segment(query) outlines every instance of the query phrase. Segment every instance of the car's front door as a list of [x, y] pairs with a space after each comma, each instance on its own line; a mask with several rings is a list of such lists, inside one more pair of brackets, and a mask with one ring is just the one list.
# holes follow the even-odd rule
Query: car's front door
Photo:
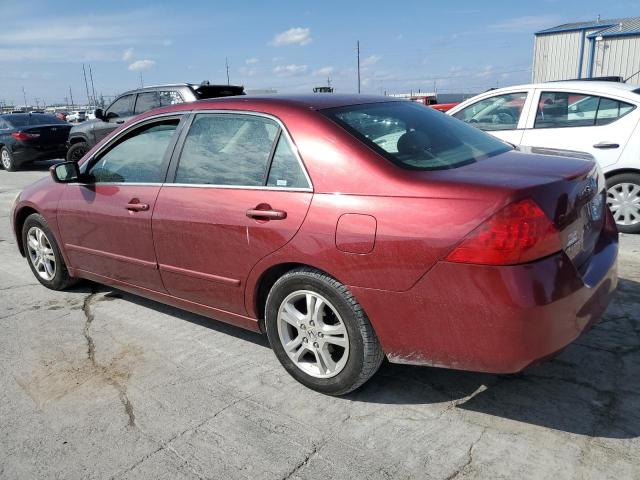
[[616, 163], [637, 124], [637, 117], [628, 114], [634, 109], [633, 105], [619, 100], [583, 93], [560, 91], [537, 91], [534, 112], [532, 112], [522, 139], [522, 145], [537, 148], [551, 148], [587, 152], [594, 156], [603, 168], [607, 167]]
[[165, 177], [180, 118], [173, 116], [164, 116], [134, 126], [126, 131], [82, 166], [84, 183], [67, 185], [58, 206], [58, 221], [64, 245], [72, 268], [157, 291], [165, 292], [158, 270], [152, 237], [151, 220], [156, 199]]
[[296, 233], [303, 221], [312, 198], [311, 184], [288, 134], [277, 120], [261, 115], [225, 113], [197, 113], [194, 117], [182, 144], [175, 149], [181, 151], [179, 158], [175, 158], [171, 170], [175, 170], [173, 183], [167, 182], [159, 193], [153, 217], [153, 233], [160, 272], [165, 286], [171, 294], [190, 301], [239, 314], [246, 314], [244, 303], [245, 281], [254, 265], [262, 258], [286, 244]]
[[516, 92], [504, 93], [482, 98], [452, 114], [453, 116], [514, 145], [519, 145], [522, 137], [527, 108], [529, 104], [528, 100], [530, 89]]
[[104, 120], [94, 124], [94, 130], [95, 142], [98, 143], [120, 125], [124, 123], [134, 115], [134, 105], [135, 95], [129, 94], [118, 98], [113, 102], [103, 114]]

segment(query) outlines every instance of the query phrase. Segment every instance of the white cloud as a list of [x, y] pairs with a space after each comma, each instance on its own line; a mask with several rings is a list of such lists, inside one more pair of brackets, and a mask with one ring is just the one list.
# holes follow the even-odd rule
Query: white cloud
[[371, 66], [377, 63], [381, 60], [382, 57], [377, 55], [371, 55], [361, 60], [361, 66]]
[[122, 60], [126, 62], [132, 61], [134, 57], [134, 49], [132, 48], [127, 48], [123, 53]]
[[277, 76], [284, 77], [289, 77], [298, 76], [302, 75], [306, 73], [308, 69], [308, 65], [302, 65], [290, 64], [288, 65], [280, 65], [275, 67], [273, 71]]
[[248, 65], [254, 65], [258, 63], [259, 61], [259, 59], [255, 57], [253, 57], [245, 60], [245, 63]]
[[309, 44], [312, 40], [310, 33], [311, 33], [309, 28], [296, 27], [275, 35], [270, 44], [274, 46], [297, 45], [303, 46]]
[[530, 34], [535, 31], [546, 28], [550, 28], [562, 22], [559, 16], [554, 14], [548, 14], [546, 15], [539, 15], [515, 17], [503, 21], [489, 26], [490, 29], [502, 32], [515, 33], [523, 33]]
[[488, 65], [478, 72], [476, 76], [481, 78], [485, 78], [489, 77], [494, 74], [494, 68], [492, 65]]
[[321, 76], [325, 77], [333, 73], [334, 69], [332, 66], [325, 66], [314, 71], [313, 74], [315, 76]]
[[156, 65], [156, 61], [148, 59], [144, 59], [142, 60], [138, 60], [132, 63], [128, 66], [128, 69], [132, 71], [140, 71], [147, 70], [155, 66]]
[[238, 69], [239, 73], [246, 76], [251, 77], [255, 76], [257, 74], [257, 70], [255, 68], [245, 67], [243, 66]]

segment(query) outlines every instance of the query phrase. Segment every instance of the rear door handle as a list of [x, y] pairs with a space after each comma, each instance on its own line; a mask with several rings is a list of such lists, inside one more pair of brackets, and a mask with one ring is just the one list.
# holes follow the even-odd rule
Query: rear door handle
[[144, 203], [135, 202], [131, 202], [126, 205], [127, 210], [137, 212], [144, 211], [148, 211], [149, 209], [149, 205]]
[[593, 145], [594, 148], [603, 149], [615, 149], [619, 148], [619, 144], [615, 143], [610, 143], [603, 142]]
[[287, 213], [284, 211], [267, 209], [263, 210], [259, 209], [250, 209], [246, 211], [247, 217], [256, 219], [265, 220], [282, 220], [287, 217]]

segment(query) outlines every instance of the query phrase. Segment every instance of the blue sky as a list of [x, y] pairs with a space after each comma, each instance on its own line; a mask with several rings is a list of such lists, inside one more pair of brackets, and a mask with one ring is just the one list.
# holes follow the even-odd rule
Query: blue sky
[[477, 92], [493, 87], [529, 81], [534, 31], [566, 22], [640, 14], [640, 0], [616, 0], [438, 1], [256, 1], [195, 1], [185, 2], [139, 1], [58, 1], [0, 0], [3, 25], [0, 31], [0, 101], [22, 103], [23, 86], [29, 103], [63, 101], [71, 85], [75, 102], [87, 101], [81, 64], [91, 64], [97, 94], [112, 95], [140, 85], [140, 72], [145, 85], [210, 79], [211, 83], [226, 83], [225, 56], [229, 61], [231, 83], [242, 84], [249, 89], [274, 88], [281, 92], [310, 92], [313, 86], [326, 84], [328, 76], [339, 93], [356, 91], [356, 40], [361, 41], [362, 90], [366, 93], [397, 93], [412, 90], [451, 92]]

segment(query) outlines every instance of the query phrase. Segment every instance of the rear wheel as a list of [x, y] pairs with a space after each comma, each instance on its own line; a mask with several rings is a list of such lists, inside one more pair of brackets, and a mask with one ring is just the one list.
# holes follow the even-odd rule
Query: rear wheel
[[0, 151], [0, 162], [5, 170], [9, 171], [13, 171], [17, 170], [17, 165], [16, 167], [15, 162], [11, 153], [7, 147], [3, 147]]
[[294, 378], [309, 388], [331, 395], [341, 395], [351, 392], [369, 379], [378, 369], [384, 357], [381, 346], [365, 313], [346, 287], [330, 276], [311, 268], [300, 268], [287, 273], [276, 282], [268, 295], [265, 313], [265, 322], [269, 341], [279, 361]]
[[612, 213], [619, 231], [625, 233], [640, 233], [640, 174], [632, 173], [625, 173], [610, 177], [607, 181], [607, 203]]
[[79, 142], [72, 145], [67, 152], [66, 159], [68, 161], [79, 162], [88, 151], [89, 147], [87, 143], [83, 142]]
[[62, 290], [74, 284], [75, 280], [69, 274], [65, 263], [55, 239], [44, 218], [40, 215], [35, 213], [26, 218], [22, 231], [22, 240], [25, 253], [30, 267], [37, 280], [46, 287], [55, 290]]

